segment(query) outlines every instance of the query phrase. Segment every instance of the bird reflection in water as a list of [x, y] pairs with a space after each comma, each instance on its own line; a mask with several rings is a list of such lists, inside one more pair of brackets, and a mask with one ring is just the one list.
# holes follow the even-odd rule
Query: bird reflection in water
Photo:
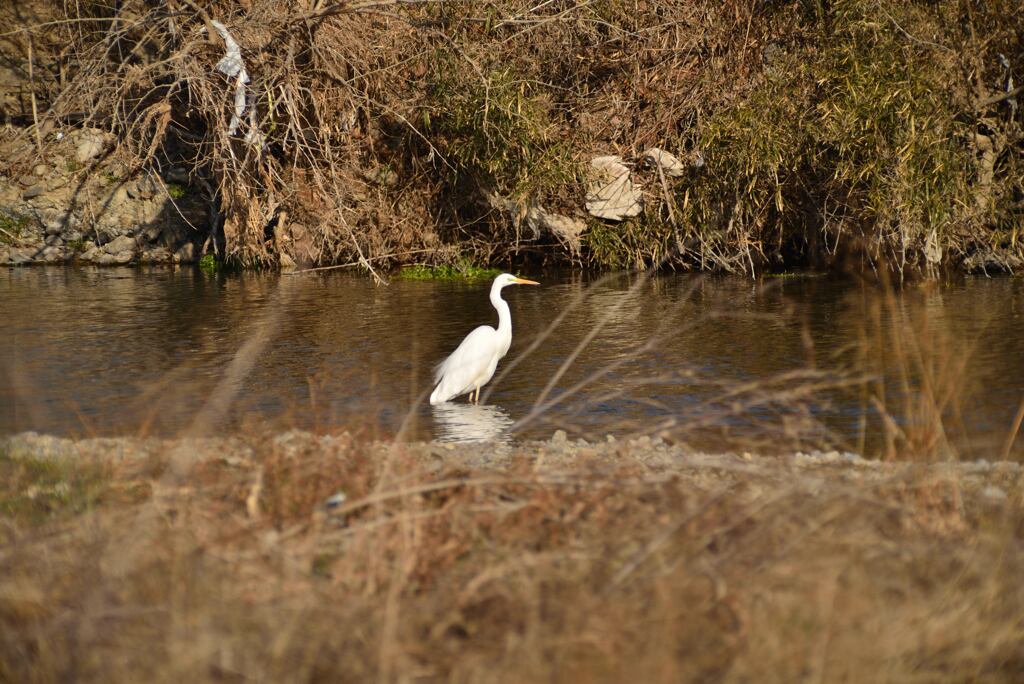
[[469, 442], [492, 441], [504, 442], [510, 439], [509, 429], [513, 423], [507, 412], [498, 406], [467, 403], [444, 403], [432, 406], [435, 426], [435, 440], [442, 442]]

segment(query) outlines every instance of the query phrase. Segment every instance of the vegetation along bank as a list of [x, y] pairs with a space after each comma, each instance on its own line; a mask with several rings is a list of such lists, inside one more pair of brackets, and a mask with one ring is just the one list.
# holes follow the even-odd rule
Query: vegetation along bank
[[1011, 271], [1024, 264], [1024, 146], [1019, 101], [1024, 61], [1024, 17], [1016, 0], [913, 2], [882, 0], [756, 2], [733, 0], [598, 0], [589, 3], [465, 2], [341, 3], [307, 0], [141, 0], [77, 2], [34, 0], [3, 4], [0, 71], [0, 260], [10, 263], [77, 260], [104, 263], [195, 260], [206, 254], [242, 266], [313, 266], [352, 263], [376, 274], [401, 263], [490, 265], [526, 261], [614, 268], [652, 265], [753, 274], [796, 268], [913, 271], [952, 267], [976, 271]]

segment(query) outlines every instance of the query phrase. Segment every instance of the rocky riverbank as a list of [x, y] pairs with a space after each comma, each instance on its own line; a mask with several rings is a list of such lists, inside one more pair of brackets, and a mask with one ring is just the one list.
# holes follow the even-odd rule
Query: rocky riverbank
[[98, 129], [81, 128], [51, 136], [46, 155], [27, 172], [15, 177], [0, 175], [0, 264], [67, 263], [73, 262], [102, 265], [122, 265], [138, 263], [189, 263], [196, 260], [210, 232], [211, 219], [200, 187], [192, 185], [185, 169], [170, 168], [163, 172], [137, 172], [111, 154], [114, 139]]
[[326, 436], [294, 432], [209, 439], [62, 439], [25, 433], [0, 442], [0, 675], [13, 681], [280, 679], [486, 681], [795, 681], [961, 680], [1018, 681], [1023, 673], [1024, 472], [1017, 463], [880, 463], [841, 453], [798, 453], [780, 458], [695, 452], [655, 440], [580, 442], [558, 433], [549, 441], [512, 444], [367, 443], [346, 434]]

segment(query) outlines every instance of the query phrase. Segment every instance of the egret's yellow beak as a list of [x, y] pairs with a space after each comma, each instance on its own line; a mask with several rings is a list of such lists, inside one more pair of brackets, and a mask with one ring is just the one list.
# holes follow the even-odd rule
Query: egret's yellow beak
[[535, 281], [530, 280], [516, 277], [515, 282], [516, 284], [529, 285], [540, 285], [540, 283]]

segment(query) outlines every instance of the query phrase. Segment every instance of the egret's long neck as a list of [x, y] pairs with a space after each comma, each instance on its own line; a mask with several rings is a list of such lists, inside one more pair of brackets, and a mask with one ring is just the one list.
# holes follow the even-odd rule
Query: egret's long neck
[[501, 287], [496, 284], [491, 288], [490, 299], [492, 304], [498, 312], [499, 324], [497, 329], [499, 333], [511, 335], [512, 326], [509, 306], [501, 296]]

